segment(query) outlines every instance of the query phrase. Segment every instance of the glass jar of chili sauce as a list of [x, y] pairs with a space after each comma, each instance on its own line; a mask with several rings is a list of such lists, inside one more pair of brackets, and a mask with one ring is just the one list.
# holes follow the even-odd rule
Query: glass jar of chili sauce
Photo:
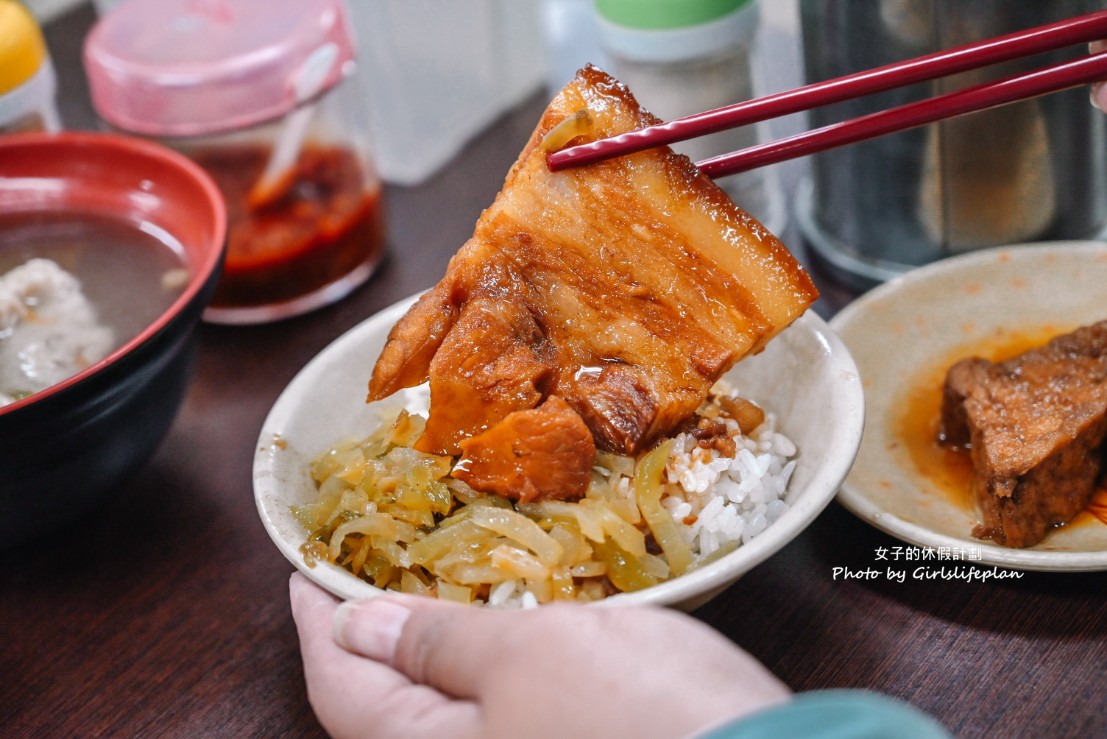
[[383, 254], [385, 237], [380, 183], [370, 155], [367, 104], [353, 79], [355, 58], [351, 27], [343, 0], [127, 0], [103, 16], [88, 35], [83, 54], [95, 111], [112, 129], [154, 139], [190, 157], [209, 173], [225, 197], [230, 225], [223, 272], [205, 321], [228, 324], [262, 323], [297, 315], [339, 300], [367, 280]]

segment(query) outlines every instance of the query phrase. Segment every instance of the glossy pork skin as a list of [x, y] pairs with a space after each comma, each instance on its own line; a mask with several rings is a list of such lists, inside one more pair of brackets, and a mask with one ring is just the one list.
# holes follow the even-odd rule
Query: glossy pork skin
[[818, 295], [808, 275], [775, 237], [740, 209], [687, 159], [664, 147], [576, 169], [550, 173], [540, 142], [561, 121], [586, 108], [593, 124], [591, 132], [572, 143], [626, 132], [658, 121], [636, 104], [628, 90], [601, 70], [591, 67], [582, 70], [551, 102], [492, 206], [483, 213], [472, 237], [451, 260], [444, 278], [418, 301], [394, 327], [374, 369], [369, 388], [370, 401], [429, 379], [432, 404], [425, 432], [416, 448], [456, 456], [463, 440], [488, 430], [513, 412], [533, 408], [550, 396], [559, 397], [583, 419], [600, 449], [634, 455], [693, 415], [713, 383], [741, 357], [757, 350], [804, 311]]

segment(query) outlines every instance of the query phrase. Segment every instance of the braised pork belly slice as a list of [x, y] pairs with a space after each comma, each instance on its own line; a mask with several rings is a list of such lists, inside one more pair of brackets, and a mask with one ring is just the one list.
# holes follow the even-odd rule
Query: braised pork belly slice
[[592, 467], [596, 452], [592, 434], [579, 415], [558, 396], [551, 396], [536, 408], [513, 412], [484, 432], [460, 442], [463, 455], [451, 474], [474, 488], [524, 502], [547, 499], [576, 499], [584, 496], [591, 478]]
[[943, 441], [954, 446], [970, 446], [974, 471], [973, 492], [983, 521], [973, 534], [1010, 547], [1025, 547], [1040, 543], [1052, 527], [1062, 525], [1087, 506], [1104, 471], [1107, 428], [1107, 320], [1056, 338], [1044, 346], [997, 364], [978, 358], [965, 359], [952, 366], [946, 376], [942, 410]]
[[513, 412], [533, 408], [550, 396], [558, 396], [584, 420], [599, 449], [635, 455], [693, 415], [715, 381], [743, 356], [755, 352], [802, 313], [818, 295], [808, 275], [775, 237], [739, 208], [686, 158], [663, 147], [580, 168], [550, 173], [541, 141], [559, 124], [585, 110], [592, 129], [572, 144], [617, 134], [659, 122], [639, 106], [627, 89], [602, 71], [591, 67], [582, 70], [551, 102], [492, 205], [481, 215], [472, 237], [451, 260], [444, 278], [395, 325], [374, 369], [368, 390], [371, 401], [429, 379], [431, 404], [425, 433], [416, 446], [427, 452], [457, 455], [464, 440], [487, 431]]

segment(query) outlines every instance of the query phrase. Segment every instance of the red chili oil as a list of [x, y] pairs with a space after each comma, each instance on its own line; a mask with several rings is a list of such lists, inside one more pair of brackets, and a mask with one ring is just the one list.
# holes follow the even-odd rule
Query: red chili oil
[[252, 205], [248, 196], [267, 164], [272, 149], [264, 145], [224, 147], [191, 153], [192, 158], [212, 176], [224, 196], [228, 212], [228, 243], [223, 273], [212, 302], [214, 308], [245, 308], [283, 303], [320, 291], [364, 265], [378, 262], [384, 247], [384, 222], [379, 184], [365, 173], [355, 152], [341, 147], [306, 144], [282, 192], [261, 205]]

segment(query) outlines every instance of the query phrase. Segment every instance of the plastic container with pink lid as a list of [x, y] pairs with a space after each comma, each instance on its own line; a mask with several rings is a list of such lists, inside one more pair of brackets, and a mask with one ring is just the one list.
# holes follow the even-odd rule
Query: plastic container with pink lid
[[385, 238], [379, 180], [372, 161], [363, 91], [353, 81], [355, 54], [347, 12], [342, 0], [126, 0], [101, 18], [87, 37], [83, 54], [94, 106], [101, 119], [117, 130], [154, 139], [192, 158], [214, 178], [226, 201], [229, 224], [227, 253], [223, 275], [204, 320], [219, 323], [261, 323], [300, 314], [336, 301], [367, 280], [383, 254]]

